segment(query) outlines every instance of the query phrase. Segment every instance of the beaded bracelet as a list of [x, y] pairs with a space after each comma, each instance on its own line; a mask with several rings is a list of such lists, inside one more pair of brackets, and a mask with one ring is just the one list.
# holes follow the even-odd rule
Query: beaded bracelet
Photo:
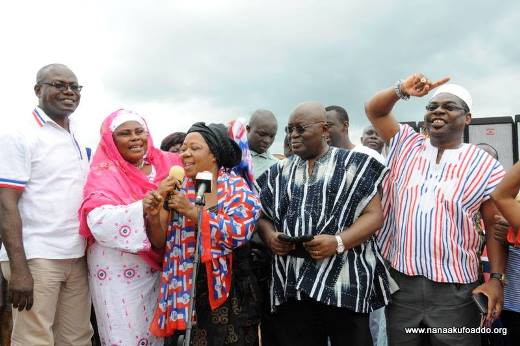
[[394, 88], [396, 94], [400, 99], [407, 100], [411, 97], [407, 94], [401, 91], [401, 84], [404, 82], [401, 80], [399, 80], [395, 83]]

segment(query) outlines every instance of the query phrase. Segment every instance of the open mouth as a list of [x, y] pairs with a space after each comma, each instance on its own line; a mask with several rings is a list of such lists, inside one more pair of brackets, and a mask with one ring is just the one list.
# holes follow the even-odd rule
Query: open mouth
[[442, 119], [434, 119], [431, 121], [432, 127], [432, 128], [437, 129], [441, 128], [447, 123]]
[[185, 170], [188, 169], [192, 168], [194, 165], [194, 163], [190, 162], [184, 162], [184, 168]]
[[76, 101], [72, 99], [62, 99], [61, 102], [66, 105], [71, 106], [75, 105]]
[[129, 147], [129, 150], [132, 152], [140, 152], [144, 150], [142, 149], [144, 149], [142, 145], [133, 145]]

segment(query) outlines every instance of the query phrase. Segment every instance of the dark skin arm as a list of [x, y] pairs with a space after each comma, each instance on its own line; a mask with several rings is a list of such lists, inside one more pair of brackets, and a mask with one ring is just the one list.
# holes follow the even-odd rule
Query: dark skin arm
[[278, 255], [283, 256], [295, 248], [295, 245], [290, 243], [285, 242], [278, 239], [278, 235], [283, 233], [276, 231], [276, 230], [272, 221], [265, 216], [262, 211], [262, 214], [257, 224], [257, 230], [264, 242], [274, 253]]
[[28, 266], [22, 238], [22, 222], [18, 208], [18, 201], [24, 191], [7, 188], [0, 188], [0, 230], [2, 240], [9, 258], [11, 277], [9, 281], [9, 297], [12, 302], [13, 307], [21, 311], [25, 309], [30, 310], [33, 304], [33, 278]]
[[520, 204], [514, 200], [520, 189], [520, 162], [515, 164], [491, 194], [492, 199], [494, 200], [497, 207], [505, 218], [513, 228], [514, 230], [518, 230], [520, 227]]
[[[373, 96], [365, 105], [365, 111], [369, 120], [380, 135], [387, 143], [399, 130], [399, 124], [391, 112], [394, 106], [399, 99], [395, 91], [394, 86], [380, 91]], [[401, 85], [401, 91], [406, 94], [411, 96], [422, 97], [435, 88], [450, 80], [446, 77], [434, 83], [421, 74], [413, 74], [404, 80]]]
[[[359, 245], [365, 241], [380, 228], [383, 222], [383, 216], [380, 196], [377, 194], [369, 203], [354, 224], [349, 227], [349, 231], [340, 234], [346, 249], [348, 249]], [[294, 249], [296, 245], [278, 240], [278, 235], [282, 233], [276, 231], [272, 221], [262, 215], [257, 224], [257, 230], [268, 247], [276, 254], [282, 256]], [[335, 236], [321, 234], [316, 236], [310, 241], [303, 244], [305, 248], [313, 259], [320, 260], [335, 255], [337, 246], [337, 241]]]
[[162, 207], [164, 199], [157, 191], [150, 191], [143, 199], [143, 208], [146, 218], [146, 227], [147, 235], [153, 247], [157, 249], [161, 249], [164, 247], [166, 239], [166, 229], [170, 213]]
[[[195, 204], [191, 202], [186, 198], [184, 193], [180, 191], [173, 191], [171, 198], [168, 201], [168, 206], [170, 209], [174, 209], [180, 214], [192, 220], [196, 225], [198, 222], [198, 210]], [[208, 205], [211, 203], [207, 203]]]
[[[376, 194], [365, 208], [359, 218], [346, 230], [339, 234], [342, 240], [346, 250], [358, 246], [371, 237], [382, 225], [384, 221], [380, 195]], [[313, 259], [320, 260], [332, 256], [336, 254], [337, 243], [336, 236], [321, 234], [316, 236], [310, 241], [303, 244], [305, 248]]]
[[[486, 245], [491, 268], [491, 272], [501, 273], [505, 273], [505, 268], [507, 256], [507, 248], [502, 241], [499, 240], [500, 236], [498, 235], [496, 222], [500, 219], [496, 217], [499, 213], [491, 199], [487, 199], [481, 206], [480, 210], [485, 227], [486, 233]], [[503, 303], [503, 287], [501, 282], [495, 279], [492, 279], [472, 290], [474, 294], [479, 293], [485, 294], [488, 298], [488, 313], [486, 317], [487, 322], [489, 323], [500, 315]]]
[[143, 199], [143, 209], [146, 219], [146, 225], [147, 235], [154, 248], [161, 249], [164, 247], [166, 240], [166, 232], [170, 216], [170, 212], [165, 210], [163, 207], [164, 199], [175, 189], [180, 189], [181, 183], [172, 177], [168, 177], [159, 184], [157, 191], [150, 191]]

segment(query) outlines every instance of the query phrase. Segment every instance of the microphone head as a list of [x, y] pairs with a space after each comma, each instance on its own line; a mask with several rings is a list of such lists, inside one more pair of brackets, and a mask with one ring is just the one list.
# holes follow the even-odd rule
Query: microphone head
[[196, 175], [196, 180], [208, 181], [212, 181], [213, 177], [212, 173], [208, 171], [201, 171], [203, 172], [198, 172]]
[[171, 167], [169, 171], [169, 177], [171, 177], [177, 180], [182, 182], [184, 178], [185, 174], [184, 168], [181, 166], [175, 165]]

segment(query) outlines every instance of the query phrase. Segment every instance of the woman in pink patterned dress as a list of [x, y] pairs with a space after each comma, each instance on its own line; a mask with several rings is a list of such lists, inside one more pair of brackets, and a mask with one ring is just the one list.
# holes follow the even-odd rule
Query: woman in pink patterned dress
[[163, 345], [163, 339], [152, 335], [148, 330], [157, 300], [161, 269], [162, 249], [154, 249], [149, 240], [142, 200], [146, 193], [152, 190], [158, 190], [165, 194], [174, 185], [174, 181], [165, 180], [172, 165], [180, 164], [179, 157], [175, 154], [160, 151], [154, 147], [145, 120], [136, 113], [125, 110], [118, 110], [107, 117], [101, 127], [101, 140], [94, 156], [84, 192], [84, 200], [80, 210], [81, 234], [89, 239], [87, 254], [90, 289], [96, 315], [100, 338], [102, 345], [137, 345], [141, 346], [154, 345]]

